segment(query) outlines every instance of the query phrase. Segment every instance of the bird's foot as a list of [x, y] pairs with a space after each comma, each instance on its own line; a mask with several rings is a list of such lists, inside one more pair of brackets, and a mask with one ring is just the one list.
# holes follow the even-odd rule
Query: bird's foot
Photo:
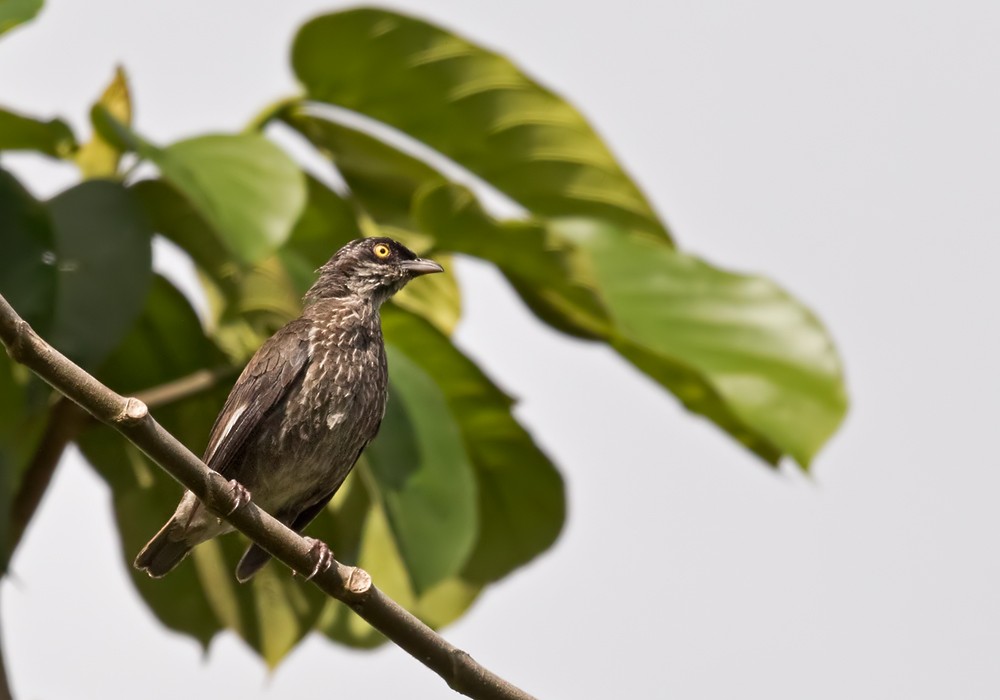
[[[331, 566], [334, 560], [333, 552], [325, 542], [309, 537], [304, 538], [310, 545], [310, 560], [313, 566], [308, 576], [305, 576], [304, 580], [308, 581], [312, 579], [317, 575], [328, 570]], [[297, 575], [299, 572], [292, 572]]]
[[235, 479], [229, 480], [230, 492], [230, 496], [229, 509], [226, 515], [230, 515], [234, 512], [241, 506], [251, 501], [251, 495], [248, 489], [241, 484]]

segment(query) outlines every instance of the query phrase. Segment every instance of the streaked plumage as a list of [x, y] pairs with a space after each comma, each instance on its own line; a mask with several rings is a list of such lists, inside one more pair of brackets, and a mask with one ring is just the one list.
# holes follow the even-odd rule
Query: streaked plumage
[[[379, 306], [415, 276], [442, 270], [435, 262], [420, 259], [402, 245], [385, 237], [355, 240], [336, 253], [319, 271], [319, 278], [307, 294], [302, 315], [282, 328], [257, 351], [238, 379], [214, 425], [204, 457], [207, 465], [246, 488], [257, 505], [300, 532], [328, 503], [378, 429], [384, 413], [387, 387], [387, 368], [379, 316]], [[231, 530], [187, 491], [171, 519], [138, 555], [134, 565], [155, 577], [163, 576], [178, 564], [195, 545]], [[270, 559], [268, 554], [253, 544], [237, 566], [237, 579], [246, 581]]]

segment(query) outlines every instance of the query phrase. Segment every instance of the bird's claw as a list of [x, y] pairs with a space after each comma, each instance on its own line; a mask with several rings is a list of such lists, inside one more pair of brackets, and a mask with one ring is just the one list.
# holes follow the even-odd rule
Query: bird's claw
[[230, 515], [234, 512], [241, 506], [251, 501], [251, 493], [241, 484], [235, 479], [229, 480], [230, 492], [230, 507], [226, 515]]
[[[308, 576], [303, 579], [309, 581], [319, 574], [328, 570], [331, 566], [334, 560], [333, 552], [325, 542], [308, 537], [304, 538], [310, 545], [310, 559], [313, 566]], [[298, 572], [292, 572], [298, 575]]]

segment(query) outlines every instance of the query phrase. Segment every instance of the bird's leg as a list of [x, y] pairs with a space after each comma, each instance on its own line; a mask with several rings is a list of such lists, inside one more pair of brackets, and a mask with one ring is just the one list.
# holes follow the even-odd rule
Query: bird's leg
[[230, 492], [230, 498], [229, 509], [226, 515], [230, 515], [234, 512], [241, 506], [251, 501], [251, 494], [246, 488], [235, 479], [229, 480]]
[[[304, 538], [310, 545], [310, 557], [313, 567], [308, 575], [304, 580], [309, 581], [320, 573], [324, 572], [330, 568], [334, 559], [332, 551], [325, 542], [309, 537]], [[293, 573], [298, 574], [298, 571]]]

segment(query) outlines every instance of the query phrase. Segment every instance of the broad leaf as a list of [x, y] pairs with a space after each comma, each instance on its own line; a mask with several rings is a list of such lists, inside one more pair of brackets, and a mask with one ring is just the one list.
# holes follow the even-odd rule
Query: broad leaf
[[373, 478], [371, 483], [384, 510], [414, 591], [418, 595], [437, 583], [458, 572], [465, 563], [476, 540], [478, 525], [475, 481], [459, 428], [439, 387], [410, 357], [389, 345], [388, 350], [392, 381], [389, 402], [380, 434], [366, 451]]
[[245, 263], [256, 262], [275, 250], [287, 239], [305, 203], [306, 193], [304, 177], [300, 169], [279, 147], [259, 134], [202, 136], [178, 142], [162, 149], [145, 149], [144, 154], [160, 168], [162, 175], [184, 194], [217, 232], [229, 251]]
[[441, 333], [425, 320], [397, 309], [385, 309], [383, 313], [383, 326], [387, 341], [418, 363], [443, 393], [460, 430], [475, 471], [479, 503], [479, 530], [473, 554], [463, 569], [462, 577], [472, 582], [484, 583], [498, 579], [527, 562], [551, 546], [561, 530], [565, 516], [565, 487], [558, 472], [512, 415], [513, 401], [502, 392]]
[[[813, 314], [768, 279], [722, 271], [697, 259], [626, 234], [612, 227], [588, 222], [562, 224], [559, 230], [587, 251], [597, 284], [619, 328], [615, 346], [653, 377], [676, 391], [672, 381], [647, 365], [662, 361], [670, 373], [695, 373], [701, 382], [687, 382], [691, 395], [678, 392], [689, 408], [710, 400], [701, 391], [721, 399], [733, 419], [743, 425], [747, 434], [733, 433], [752, 447], [760, 439], [793, 457], [804, 468], [841, 422], [847, 407], [841, 364], [829, 335]], [[637, 348], [642, 356], [634, 359], [630, 348]]]
[[469, 169], [535, 214], [545, 216], [592, 216], [668, 238], [666, 231], [649, 204], [581, 114], [561, 98], [529, 78], [505, 58], [431, 24], [393, 12], [371, 9], [358, 9], [318, 17], [303, 26], [293, 42], [292, 65], [310, 98], [356, 111], [404, 131]]
[[64, 158], [70, 156], [77, 148], [76, 140], [69, 126], [63, 121], [58, 119], [42, 121], [6, 110], [0, 108], [0, 150], [28, 150], [37, 151], [53, 157]]
[[120, 121], [103, 105], [97, 105], [92, 112], [93, 125], [103, 139], [118, 149], [135, 151], [158, 166], [163, 178], [187, 198], [206, 223], [212, 227], [227, 250], [242, 263], [251, 264], [273, 252], [286, 241], [305, 204], [306, 198], [305, 177], [295, 162], [279, 147], [258, 133], [206, 135], [180, 141], [162, 148], [148, 142]]
[[[466, 611], [481, 591], [481, 585], [469, 583], [458, 577], [449, 577], [420, 595], [415, 593], [394, 534], [381, 504], [370, 496], [362, 483], [373, 481], [367, 464], [363, 457], [355, 472], [337, 495], [331, 505], [310, 528], [314, 535], [336, 543], [336, 552], [342, 561], [354, 563], [367, 571], [383, 592], [435, 629], [454, 621]], [[355, 647], [370, 648], [385, 642], [385, 638], [346, 606], [329, 601], [317, 626], [330, 638]]]
[[279, 115], [287, 124], [301, 133], [321, 151], [330, 157], [364, 211], [381, 224], [403, 228], [411, 228], [410, 213], [413, 196], [423, 185], [444, 180], [443, 176], [429, 165], [359, 130], [306, 113], [301, 109], [290, 107]]
[[364, 236], [358, 222], [356, 212], [348, 201], [311, 175], [307, 179], [307, 198], [305, 206], [293, 229], [285, 248], [296, 252], [315, 270], [327, 261], [338, 249], [351, 240]]
[[53, 345], [85, 367], [95, 367], [116, 346], [140, 312], [151, 277], [151, 232], [141, 210], [127, 189], [113, 182], [95, 180], [82, 183], [60, 194], [48, 202], [47, 206], [53, 225], [57, 282], [55, 317], [50, 338]]
[[[123, 150], [120, 146], [107, 141], [96, 128], [91, 140], [80, 147], [74, 157], [77, 164], [85, 178], [112, 177], [117, 173], [118, 166]], [[118, 122], [127, 126], [131, 126], [132, 116], [132, 107], [127, 78], [123, 69], [118, 67], [112, 80], [90, 112], [97, 116], [101, 107]], [[98, 119], [94, 115], [91, 119]]]
[[[191, 558], [162, 580], [153, 580], [130, 567], [135, 554], [171, 515], [183, 490], [120, 436], [101, 425], [89, 430], [80, 441], [84, 454], [111, 486], [123, 542], [123, 555], [137, 589], [165, 625], [193, 636], [206, 645], [218, 630], [233, 629], [273, 667], [311, 628], [325, 601], [324, 595], [296, 580], [280, 567], [267, 567], [251, 584], [241, 586], [234, 578], [235, 566], [246, 544], [243, 538], [231, 534], [196, 548]], [[157, 277], [138, 325], [98, 373], [100, 379], [121, 392], [129, 393], [175, 380], [201, 369], [214, 368], [225, 363], [225, 357], [205, 335], [187, 300], [164, 280]], [[231, 382], [220, 382], [215, 388], [154, 410], [155, 418], [197, 454], [203, 450], [210, 427], [229, 390]]]
[[[184, 195], [162, 180], [145, 180], [132, 187], [156, 231], [174, 242], [188, 253], [195, 264], [210, 305], [209, 331], [213, 339], [236, 361], [245, 362], [267, 337], [300, 312], [301, 291], [279, 255], [273, 254], [253, 265], [241, 264], [231, 256], [213, 229]], [[294, 257], [293, 251], [283, 247], [282, 252]]]
[[[421, 229], [434, 236], [439, 246], [492, 261], [498, 265], [532, 309], [546, 322], [574, 334], [607, 342], [631, 362], [675, 394], [689, 410], [705, 416], [767, 462], [775, 464], [787, 453], [805, 466], [837, 426], [847, 406], [837, 356], [824, 329], [800, 304], [765, 279], [738, 277], [685, 257], [654, 239], [607, 226], [577, 222], [497, 222], [485, 214], [469, 190], [456, 184], [426, 186], [415, 198], [414, 215]], [[644, 279], [657, 294], [630, 297], [619, 292]], [[714, 357], [722, 354], [735, 359], [733, 373], [724, 376]], [[684, 344], [685, 333], [711, 338], [711, 347]], [[748, 347], [750, 337], [764, 340], [765, 349]], [[603, 237], [586, 235], [588, 231], [604, 231]], [[751, 407], [766, 394], [769, 402]], [[679, 274], [694, 268], [698, 273]]]
[[0, 0], [0, 35], [34, 18], [43, 7], [43, 0]]

